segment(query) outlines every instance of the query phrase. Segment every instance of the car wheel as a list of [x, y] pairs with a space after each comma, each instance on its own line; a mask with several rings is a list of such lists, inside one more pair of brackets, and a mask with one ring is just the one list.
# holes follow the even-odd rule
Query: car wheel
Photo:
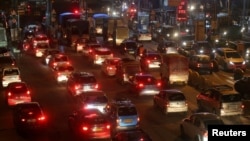
[[186, 139], [186, 135], [182, 125], [180, 127], [180, 135], [182, 139]]

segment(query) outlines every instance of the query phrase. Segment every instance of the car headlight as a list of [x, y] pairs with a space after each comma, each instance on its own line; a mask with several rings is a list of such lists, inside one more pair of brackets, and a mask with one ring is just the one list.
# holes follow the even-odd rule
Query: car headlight
[[229, 63], [230, 65], [234, 65], [234, 64], [231, 60]]
[[215, 53], [217, 51], [213, 50], [212, 52]]
[[244, 66], [246, 62], [244, 61], [242, 63]]

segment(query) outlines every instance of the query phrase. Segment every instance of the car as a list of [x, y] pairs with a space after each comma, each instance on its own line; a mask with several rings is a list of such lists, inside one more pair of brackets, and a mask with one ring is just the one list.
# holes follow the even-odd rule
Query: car
[[197, 54], [199, 55], [194, 55], [189, 57], [189, 68], [196, 71], [200, 74], [205, 73], [212, 74], [214, 69], [212, 60], [211, 60], [210, 56], [202, 54]]
[[80, 51], [84, 50], [84, 48], [86, 48], [88, 43], [88, 39], [85, 37], [81, 37], [79, 38], [75, 41], [72, 43], [72, 45], [73, 49], [77, 52], [82, 52]]
[[222, 119], [217, 115], [212, 113], [204, 112], [197, 112], [199, 113], [194, 113], [190, 115], [189, 115], [183, 119], [182, 120], [180, 124], [180, 127], [181, 137], [186, 140], [189, 139], [197, 141], [208, 141], [208, 126], [211, 125], [224, 125], [224, 123]]
[[9, 83], [14, 82], [21, 82], [21, 78], [20, 71], [18, 67], [6, 67], [2, 69], [2, 76], [1, 74], [2, 78], [2, 87], [4, 87], [4, 88], [8, 86]]
[[21, 132], [26, 132], [28, 133], [36, 131], [41, 132], [42, 130], [42, 132], [46, 131], [48, 123], [47, 115], [45, 114], [43, 109], [39, 103], [37, 102], [24, 102], [26, 103], [22, 103], [16, 104], [13, 108], [13, 123], [17, 131], [23, 133]]
[[246, 63], [244, 59], [236, 50], [229, 48], [219, 48], [216, 50], [215, 57], [216, 62], [217, 60], [218, 65], [222, 67], [225, 71], [232, 70], [234, 70], [238, 68], [242, 69], [244, 72], [246, 69]]
[[45, 51], [46, 50], [50, 48], [50, 44], [48, 43], [37, 43], [39, 44], [35, 44], [37, 45], [33, 48], [34, 54], [36, 57], [42, 57], [44, 55]]
[[210, 56], [211, 58], [215, 58], [214, 57], [215, 48], [207, 41], [197, 41], [193, 43], [191, 47], [194, 51], [195, 54], [204, 54]]
[[158, 44], [157, 48], [157, 52], [161, 53], [165, 53], [163, 54], [168, 53], [177, 53], [177, 47], [178, 47], [176, 42], [175, 41], [171, 41], [167, 40], [168, 41], [163, 41]]
[[62, 65], [70, 65], [71, 64], [69, 59], [68, 55], [61, 53], [57, 54], [54, 54], [51, 58], [48, 63], [48, 66], [52, 69], [53, 69], [57, 66]]
[[101, 44], [97, 43], [89, 43], [86, 48], [85, 48], [82, 50], [83, 56], [87, 57], [91, 56], [94, 49], [96, 48], [100, 48], [103, 46]]
[[105, 92], [101, 90], [97, 90], [95, 91], [91, 91], [80, 94], [76, 96], [77, 104], [80, 109], [98, 109], [100, 112], [105, 113], [104, 109], [107, 105], [108, 104], [108, 100], [107, 96]]
[[10, 83], [9, 83], [5, 90], [5, 94], [6, 102], [8, 105], [9, 106], [13, 106], [19, 103], [27, 102], [31, 102], [32, 101], [30, 88], [29, 88], [25, 82], [12, 82]]
[[147, 53], [141, 57], [140, 61], [141, 67], [142, 69], [146, 71], [148, 70], [155, 69], [159, 69], [160, 67], [160, 65], [162, 61], [161, 55], [159, 53], [153, 52], [149, 52]]
[[74, 71], [74, 67], [71, 65], [66, 64], [66, 65], [64, 64], [62, 65], [57, 66], [53, 69], [53, 73], [55, 78], [58, 83], [63, 82], [67, 82], [68, 78], [69, 75]]
[[34, 38], [32, 40], [32, 47], [34, 48], [39, 44], [50, 44], [49, 39], [47, 35], [42, 33], [38, 33], [40, 34], [36, 34]]
[[227, 85], [223, 84], [225, 85], [215, 85], [210, 88], [205, 89], [199, 93], [196, 97], [196, 98], [198, 109], [202, 111], [214, 113], [220, 116], [235, 116], [242, 115], [243, 113], [244, 106], [242, 102], [242, 96], [237, 92], [231, 86]]
[[91, 52], [90, 60], [91, 64], [96, 65], [101, 65], [103, 61], [107, 58], [113, 58], [113, 52], [111, 51], [112, 50], [106, 47], [99, 47], [101, 48], [97, 48], [93, 49], [92, 54]]
[[180, 36], [180, 40], [179, 38], [180, 44], [180, 48], [186, 48], [191, 47], [195, 40], [195, 36], [193, 35], [184, 35]]
[[250, 99], [250, 86], [249, 88], [250, 80], [250, 76], [248, 75], [244, 76], [240, 79], [238, 80], [234, 83], [234, 89], [241, 94], [242, 94], [243, 98], [245, 98]]
[[120, 45], [121, 51], [122, 54], [126, 54], [134, 56], [136, 55], [137, 46], [138, 46], [136, 41], [127, 39], [125, 40], [123, 40]]
[[60, 50], [59, 50], [55, 48], [49, 48], [45, 50], [42, 57], [42, 63], [46, 65], [48, 65], [49, 61], [52, 57], [52, 56], [56, 54], [60, 54], [61, 53]]
[[159, 92], [159, 93], [154, 95], [153, 100], [153, 104], [155, 108], [159, 108], [164, 114], [177, 113], [182, 113], [186, 114], [188, 111], [188, 105], [187, 100], [183, 92], [179, 90], [175, 89], [164, 89]]
[[13, 52], [12, 54], [11, 50], [6, 47], [0, 47], [0, 57], [14, 57]]
[[1, 70], [6, 67], [12, 67], [16, 66], [16, 62], [15, 58], [14, 58], [10, 56], [3, 56], [5, 57], [0, 57], [0, 68]]
[[68, 80], [66, 85], [67, 89], [71, 95], [75, 96], [85, 92], [100, 90], [100, 87], [97, 81], [95, 76], [92, 73], [88, 72], [80, 71], [77, 71], [73, 72], [69, 75]]
[[129, 79], [130, 79], [137, 73], [143, 72], [142, 71], [141, 66], [139, 62], [134, 60], [128, 59], [127, 60], [123, 59], [122, 60], [117, 67], [116, 77], [119, 84], [124, 85], [129, 83]]
[[153, 141], [151, 137], [150, 137], [148, 133], [146, 133], [143, 129], [139, 128], [138, 129], [134, 129], [121, 131], [115, 134], [113, 138], [112, 136], [112, 141]]
[[125, 97], [116, 97], [112, 99], [105, 108], [104, 107], [105, 112], [110, 119], [111, 123], [111, 136], [114, 136], [117, 132], [127, 130], [135, 129], [139, 128], [140, 118], [136, 107], [135, 104], [133, 104], [131, 100]]
[[105, 75], [110, 76], [114, 76], [116, 75], [117, 67], [121, 60], [122, 59], [118, 57], [114, 57], [112, 58], [107, 58], [102, 62], [101, 66], [101, 70]]
[[108, 139], [110, 138], [110, 134], [111, 126], [109, 119], [102, 113], [99, 110], [95, 109], [80, 109], [82, 110], [74, 111], [68, 118], [68, 125], [70, 130], [76, 138], [80, 138], [85, 140], [96, 139]]
[[132, 92], [133, 93], [137, 96], [148, 95], [154, 95], [158, 93], [161, 89], [161, 81], [156, 79], [152, 74], [148, 73], [137, 73], [129, 80], [130, 84], [130, 88]]

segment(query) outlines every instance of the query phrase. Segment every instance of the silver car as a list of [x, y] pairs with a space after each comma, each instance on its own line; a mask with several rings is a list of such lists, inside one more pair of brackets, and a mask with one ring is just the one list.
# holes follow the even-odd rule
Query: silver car
[[217, 115], [212, 113], [202, 112], [200, 113], [195, 113], [185, 118], [181, 121], [180, 126], [181, 137], [185, 140], [189, 139], [197, 141], [208, 141], [208, 125], [223, 125], [224, 123], [222, 119]]
[[18, 67], [5, 67], [7, 68], [3, 68], [2, 73], [2, 85], [3, 87], [7, 87], [9, 83], [14, 82], [21, 82], [20, 71]]

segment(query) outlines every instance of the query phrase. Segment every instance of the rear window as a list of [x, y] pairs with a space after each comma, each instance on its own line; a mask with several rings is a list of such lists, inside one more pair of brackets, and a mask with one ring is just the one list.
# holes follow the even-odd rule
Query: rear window
[[139, 76], [135, 78], [137, 79], [135, 80], [138, 80], [138, 82], [141, 82], [147, 85], [148, 84], [156, 84], [156, 79], [150, 76]]
[[49, 45], [47, 44], [39, 44], [35, 47], [37, 48], [44, 49], [48, 49], [49, 47]]
[[118, 115], [121, 116], [126, 116], [137, 115], [137, 111], [135, 107], [120, 107], [118, 111]]
[[75, 69], [71, 66], [62, 66], [58, 68], [58, 71], [73, 71]]
[[111, 65], [118, 65], [120, 61], [121, 60], [110, 60], [107, 62]]
[[5, 76], [12, 75], [19, 75], [19, 71], [16, 69], [7, 69], [9, 70], [5, 70], [4, 73]]
[[0, 57], [0, 64], [12, 64], [13, 63], [13, 59], [10, 57]]
[[210, 62], [210, 58], [208, 57], [200, 57], [199, 59], [198, 57], [198, 62], [205, 63], [209, 63]]
[[82, 83], [96, 83], [97, 82], [95, 78], [96, 77], [79, 77], [77, 80], [77, 82]]
[[242, 100], [242, 98], [240, 94], [229, 94], [227, 95], [223, 95], [221, 99], [223, 103], [224, 102], [237, 102]]
[[96, 50], [95, 53], [99, 55], [109, 55], [113, 53], [109, 50]]
[[225, 53], [227, 58], [241, 58], [240, 54], [236, 52], [227, 52]]
[[92, 104], [97, 103], [107, 103], [108, 101], [107, 97], [103, 95], [104, 96], [98, 96], [95, 95], [91, 96], [87, 96], [85, 100], [85, 102], [90, 103], [94, 103]]
[[39, 41], [47, 40], [49, 39], [45, 36], [41, 37], [36, 37], [36, 39], [34, 40]]
[[149, 56], [148, 54], [147, 59], [152, 60], [160, 60], [161, 59], [160, 55], [154, 54], [150, 55]]
[[64, 61], [68, 61], [68, 57], [66, 56], [62, 56], [58, 57], [55, 57], [55, 61], [57, 62]]
[[223, 125], [224, 123], [222, 120], [218, 119], [213, 119], [209, 120], [205, 120], [204, 122], [206, 129], [208, 126], [209, 125]]
[[10, 88], [13, 93], [22, 93], [27, 91], [28, 90], [26, 86], [23, 84], [18, 84], [20, 85], [15, 85]]
[[35, 115], [33, 116], [37, 115], [40, 115], [41, 113], [41, 111], [39, 107], [34, 105], [22, 105], [20, 108], [20, 110], [18, 106], [17, 108], [19, 109], [21, 116], [22, 115], [28, 115], [30, 116]]
[[125, 67], [125, 71], [128, 73], [136, 73], [141, 71], [140, 68], [140, 66], [136, 65], [130, 65]]
[[181, 101], [186, 100], [185, 96], [181, 93], [176, 93], [172, 94], [169, 94], [168, 99], [171, 101]]

